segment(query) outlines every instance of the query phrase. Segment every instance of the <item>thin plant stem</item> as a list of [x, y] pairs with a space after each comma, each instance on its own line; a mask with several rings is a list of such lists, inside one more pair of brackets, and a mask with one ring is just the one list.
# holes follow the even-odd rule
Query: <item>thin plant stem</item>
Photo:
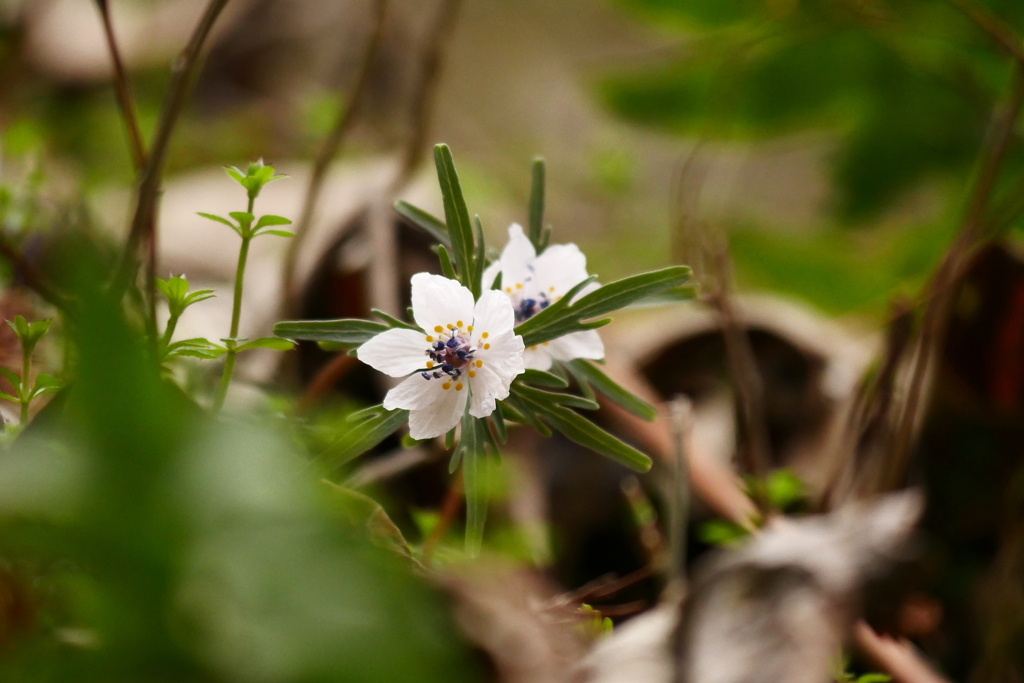
[[180, 316], [172, 313], [169, 317], [165, 330], [160, 339], [160, 348], [162, 349], [166, 348], [169, 344], [174, 332]]
[[[229, 339], [226, 343], [228, 349], [225, 358], [225, 363], [214, 405], [214, 411], [219, 412], [223, 406], [232, 377], [237, 353], [236, 344], [240, 322], [245, 272], [249, 247], [252, 238], [247, 229], [243, 234], [236, 271], [234, 290], [232, 315]], [[255, 197], [250, 196], [247, 211], [249, 215], [253, 213]]]
[[673, 457], [670, 495], [668, 499], [668, 538], [672, 575], [675, 580], [682, 582], [685, 576], [687, 533], [687, 525], [689, 513], [689, 496], [690, 486], [686, 447], [691, 428], [692, 414], [692, 403], [686, 396], [679, 396], [670, 403], [673, 439]]
[[358, 108], [371, 82], [371, 68], [380, 50], [387, 11], [387, 0], [375, 0], [375, 21], [371, 36], [362, 58], [356, 81], [333, 127], [325, 140], [316, 158], [305, 196], [299, 219], [296, 223], [294, 233], [285, 256], [282, 280], [285, 288], [285, 307], [290, 312], [296, 312], [298, 295], [294, 280], [296, 266], [299, 254], [307, 236], [314, 217], [328, 168], [340, 151], [353, 125]]
[[113, 27], [108, 0], [96, 0], [101, 17], [114, 72], [114, 82], [118, 105], [121, 111], [127, 131], [135, 169], [137, 173], [141, 173], [146, 163], [146, 154], [137, 115], [130, 81], [118, 47]]
[[906, 400], [897, 419], [892, 457], [883, 480], [885, 490], [898, 487], [906, 472], [914, 442], [917, 425], [930, 397], [926, 395], [926, 380], [944, 341], [956, 286], [964, 274], [975, 245], [984, 234], [985, 217], [999, 174], [1014, 136], [1014, 128], [1024, 105], [1024, 62], [1016, 61], [1010, 93], [1006, 101], [994, 112], [992, 130], [981, 154], [981, 160], [966, 213], [959, 233], [944, 255], [928, 286], [926, 303]]
[[28, 425], [31, 384], [30, 386], [31, 349], [23, 343], [22, 346], [22, 376], [20, 396], [21, 409], [20, 414], [20, 423], [22, 428]]
[[153, 140], [147, 162], [141, 172], [135, 209], [130, 230], [114, 285], [115, 292], [123, 292], [134, 279], [137, 269], [137, 248], [144, 240], [149, 243], [147, 288], [149, 308], [147, 322], [155, 338], [156, 297], [155, 292], [155, 265], [157, 257], [155, 244], [157, 227], [156, 212], [163, 170], [171, 137], [183, 109], [196, 73], [202, 48], [216, 20], [229, 0], [210, 0], [187, 45], [172, 67], [172, 78]]

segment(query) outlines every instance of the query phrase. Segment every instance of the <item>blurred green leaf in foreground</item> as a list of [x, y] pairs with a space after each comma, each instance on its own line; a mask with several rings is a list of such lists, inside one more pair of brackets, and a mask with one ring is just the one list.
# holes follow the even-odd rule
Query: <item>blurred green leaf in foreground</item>
[[[289, 450], [287, 439], [261, 425], [215, 423], [171, 385], [162, 381], [142, 339], [130, 329], [117, 305], [101, 289], [94, 270], [77, 269], [81, 306], [73, 314], [79, 373], [64, 402], [50, 404], [48, 419], [38, 419], [11, 451], [0, 454], [0, 550], [9, 570], [0, 574], [6, 593], [22, 595], [22, 618], [4, 623], [0, 681], [23, 681], [418, 681], [474, 680], [445, 612], [407, 559], [367, 542], [365, 509], [316, 480], [315, 471]], [[77, 261], [90, 249], [78, 244]]]

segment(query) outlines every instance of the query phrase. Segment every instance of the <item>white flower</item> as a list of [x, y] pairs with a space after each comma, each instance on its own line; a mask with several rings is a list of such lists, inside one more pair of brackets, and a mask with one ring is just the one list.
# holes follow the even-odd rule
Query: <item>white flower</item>
[[[502, 289], [512, 300], [517, 324], [523, 322], [563, 296], [574, 286], [587, 278], [586, 258], [575, 244], [550, 245], [539, 257], [519, 224], [509, 226], [509, 240], [499, 259], [488, 267], [483, 274], [483, 288], [490, 289], [500, 271], [502, 275]], [[604, 358], [604, 348], [600, 337], [595, 330], [572, 333], [527, 349], [524, 355], [525, 368], [547, 371], [554, 360], [567, 361], [577, 358], [598, 359]], [[585, 294], [598, 287], [593, 283], [579, 294]]]
[[469, 400], [469, 414], [480, 419], [495, 411], [496, 401], [507, 398], [512, 380], [524, 371], [522, 337], [514, 334], [515, 316], [509, 297], [497, 291], [485, 291], [475, 305], [471, 291], [455, 281], [438, 275], [419, 273], [412, 277], [412, 307], [414, 320], [425, 332], [397, 328], [385, 331], [362, 345], [356, 354], [359, 360], [392, 377], [411, 375], [388, 393], [383, 403], [385, 410], [405, 409], [410, 411], [410, 435], [415, 439], [429, 439], [446, 433], [458, 424]]

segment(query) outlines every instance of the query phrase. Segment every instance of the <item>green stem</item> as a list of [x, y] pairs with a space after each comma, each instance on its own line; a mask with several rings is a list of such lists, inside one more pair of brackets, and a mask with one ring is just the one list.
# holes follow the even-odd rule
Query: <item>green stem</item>
[[169, 317], [165, 330], [160, 339], [159, 346], [159, 350], [161, 354], [166, 350], [169, 345], [179, 319], [181, 315], [175, 315], [172, 313]]
[[[232, 377], [235, 363], [236, 353], [235, 349], [236, 343], [233, 339], [237, 338], [240, 319], [245, 270], [250, 242], [252, 238], [250, 232], [251, 226], [245, 226], [236, 271], [232, 317], [229, 339], [226, 344], [228, 350], [225, 357], [225, 363], [214, 405], [214, 412], [219, 412], [223, 406]], [[253, 213], [255, 197], [250, 196], [247, 211], [249, 215]]]
[[21, 428], [26, 427], [28, 423], [31, 386], [30, 383], [31, 349], [22, 344], [23, 360], [22, 376], [19, 399], [21, 404], [20, 421]]

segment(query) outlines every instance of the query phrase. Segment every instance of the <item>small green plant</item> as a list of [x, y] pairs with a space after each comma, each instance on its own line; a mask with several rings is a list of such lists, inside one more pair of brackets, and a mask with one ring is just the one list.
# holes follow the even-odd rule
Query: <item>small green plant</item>
[[[444, 221], [401, 201], [395, 210], [436, 239], [441, 275], [423, 272], [412, 275], [408, 321], [378, 310], [371, 311], [381, 322], [359, 319], [292, 321], [275, 324], [274, 333], [283, 338], [328, 343], [331, 350], [346, 350], [384, 374], [403, 380], [379, 404], [350, 416], [351, 428], [332, 450], [334, 464], [342, 464], [372, 449], [407, 423], [412, 440], [442, 439], [451, 450], [450, 473], [462, 468], [467, 510], [466, 548], [470, 556], [480, 552], [489, 493], [485, 475], [489, 461], [496, 461], [507, 436], [507, 421], [530, 426], [547, 437], [555, 430], [576, 442], [639, 472], [651, 467], [650, 457], [605, 431], [578, 412], [598, 409], [597, 394], [650, 421], [657, 417], [655, 409], [614, 382], [593, 363], [603, 361], [604, 347], [596, 330], [612, 321], [607, 315], [632, 305], [684, 300], [695, 296], [688, 267], [675, 266], [600, 285], [586, 267], [586, 256], [573, 244], [550, 244], [551, 226], [544, 224], [544, 161], [534, 162], [528, 231], [514, 223], [508, 230], [509, 241], [497, 259], [488, 259], [480, 217], [471, 219], [449, 147], [437, 144], [433, 154], [444, 207]], [[570, 378], [575, 378], [583, 396], [570, 393]]]
[[[799, 511], [807, 506], [807, 489], [805, 483], [789, 469], [779, 469], [770, 473], [763, 480], [750, 476], [744, 477], [747, 495], [754, 500], [762, 500], [767, 504], [770, 514], [780, 514]], [[698, 535], [701, 541], [710, 545], [723, 546], [731, 545], [749, 536], [750, 529], [734, 522], [720, 519], [714, 519], [703, 523], [699, 528]], [[759, 527], [765, 522], [760, 517], [752, 520], [755, 526]]]
[[859, 676], [849, 672], [850, 660], [849, 655], [843, 654], [834, 660], [832, 675], [836, 683], [888, 683], [892, 680], [891, 676], [881, 673], [870, 672], [859, 675]]
[[268, 235], [291, 237], [294, 233], [271, 228], [292, 223], [289, 219], [274, 215], [264, 215], [257, 220], [253, 213], [255, 201], [265, 185], [285, 177], [277, 174], [272, 166], [266, 166], [261, 159], [248, 165], [244, 172], [235, 166], [226, 168], [226, 173], [246, 190], [248, 201], [246, 211], [231, 212], [228, 218], [212, 214], [199, 212], [200, 216], [228, 226], [240, 236], [241, 243], [235, 278], [232, 316], [229, 336], [223, 339], [225, 360], [223, 372], [214, 403], [215, 413], [222, 408], [232, 377], [237, 354], [242, 351], [257, 348], [266, 348], [276, 350], [289, 350], [294, 345], [289, 341], [276, 337], [258, 339], [250, 342], [238, 337], [246, 264], [251, 241], [257, 237]]
[[60, 381], [51, 375], [41, 373], [36, 376], [34, 385], [31, 381], [31, 358], [37, 344], [46, 335], [51, 323], [50, 319], [37, 321], [30, 323], [21, 315], [16, 315], [14, 321], [6, 321], [18, 338], [22, 349], [22, 376], [6, 368], [0, 368], [0, 373], [9, 380], [16, 392], [15, 396], [0, 391], [0, 398], [20, 405], [20, 424], [23, 429], [28, 423], [30, 403], [39, 396], [58, 391], [61, 387]]
[[185, 275], [171, 277], [165, 280], [156, 279], [156, 288], [168, 301], [169, 315], [165, 329], [158, 341], [157, 352], [162, 365], [173, 358], [186, 356], [207, 359], [217, 359], [226, 352], [226, 348], [202, 338], [195, 338], [171, 342], [177, 324], [186, 309], [192, 305], [214, 297], [213, 290], [198, 290], [190, 293], [188, 282]]

